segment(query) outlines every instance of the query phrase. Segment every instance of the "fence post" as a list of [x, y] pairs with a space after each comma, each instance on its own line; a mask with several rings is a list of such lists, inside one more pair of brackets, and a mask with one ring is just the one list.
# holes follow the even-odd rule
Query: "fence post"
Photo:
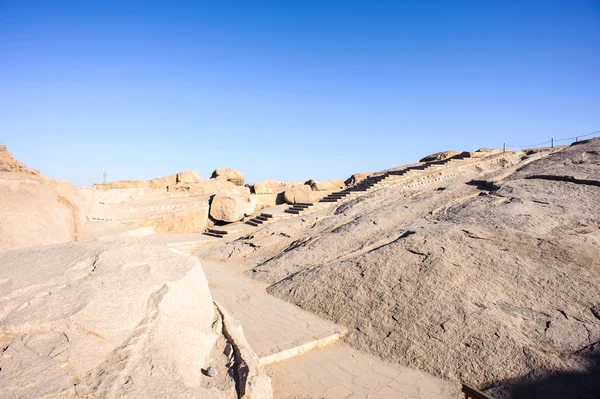
[[578, 137], [576, 137], [575, 140], [575, 142], [578, 142]]
[[551, 138], [551, 148], [554, 148], [554, 140], [555, 139]]
[[503, 152], [506, 152], [506, 143], [503, 143]]

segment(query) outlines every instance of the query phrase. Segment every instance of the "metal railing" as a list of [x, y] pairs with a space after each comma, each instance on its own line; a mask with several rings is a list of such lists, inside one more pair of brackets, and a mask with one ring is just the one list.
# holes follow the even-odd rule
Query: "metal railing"
[[540, 143], [533, 144], [527, 145], [507, 145], [505, 142], [503, 145], [503, 149], [505, 152], [507, 148], [512, 149], [528, 149], [537, 147], [541, 147], [548, 146], [554, 149], [555, 143], [564, 142], [578, 142], [580, 139], [590, 137], [591, 136], [600, 134], [600, 130], [586, 134], [580, 135], [567, 138], [556, 139], [552, 138], [548, 141]]

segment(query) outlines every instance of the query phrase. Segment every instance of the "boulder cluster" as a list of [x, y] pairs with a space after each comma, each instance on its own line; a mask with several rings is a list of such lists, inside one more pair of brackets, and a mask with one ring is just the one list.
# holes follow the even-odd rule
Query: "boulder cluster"
[[[196, 171], [191, 170], [147, 181], [120, 181], [94, 186], [96, 198], [105, 203], [122, 203], [128, 200], [134, 201], [164, 198], [168, 198], [173, 200], [184, 197], [192, 197], [204, 201], [206, 209], [205, 225], [228, 223], [240, 221], [261, 209], [282, 204], [297, 204], [317, 201], [332, 192], [341, 190], [349, 184], [351, 185], [368, 176], [368, 174], [356, 174], [345, 182], [341, 180], [334, 180], [318, 182], [313, 180], [302, 182], [283, 182], [268, 180], [253, 184], [245, 184], [244, 173], [232, 168], [215, 169], [209, 179], [203, 180]], [[173, 226], [173, 221], [178, 219], [170, 216], [166, 222], [163, 218], [144, 219], [141, 223], [136, 221], [136, 225], [153, 226], [157, 232], [182, 233], [196, 232], [198, 223], [191, 229], [178, 222]], [[189, 219], [187, 212], [183, 217]]]

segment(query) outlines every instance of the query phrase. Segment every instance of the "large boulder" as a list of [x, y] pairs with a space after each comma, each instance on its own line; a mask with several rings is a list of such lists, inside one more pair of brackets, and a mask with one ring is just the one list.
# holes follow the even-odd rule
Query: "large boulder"
[[211, 178], [219, 180], [224, 180], [229, 181], [233, 183], [238, 186], [244, 186], [244, 175], [239, 171], [235, 169], [231, 168], [221, 168], [215, 170], [212, 175]]
[[419, 162], [428, 162], [447, 159], [463, 153], [463, 151], [457, 150], [447, 150], [449, 151], [438, 152], [427, 156], [422, 158]]
[[344, 181], [345, 186], [351, 186], [368, 177], [372, 174], [370, 173], [357, 173], [355, 174], [354, 174]]
[[256, 206], [255, 202], [249, 196], [232, 193], [227, 194], [218, 194], [214, 196], [210, 208], [210, 215], [213, 219], [224, 222], [234, 222], [242, 220], [245, 216], [249, 216], [254, 213]]
[[319, 196], [318, 193], [314, 192], [309, 185], [297, 185], [287, 189], [284, 193], [284, 197], [285, 201], [289, 204], [310, 203], [317, 200]]
[[187, 171], [179, 172], [177, 175], [177, 183], [197, 183], [201, 181], [199, 174], [195, 171], [193, 170], [189, 170], [191, 171]]

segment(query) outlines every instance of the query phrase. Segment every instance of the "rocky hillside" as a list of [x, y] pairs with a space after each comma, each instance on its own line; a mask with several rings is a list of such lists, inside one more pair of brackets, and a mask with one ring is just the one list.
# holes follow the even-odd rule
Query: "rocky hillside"
[[[599, 388], [585, 373], [597, 372], [600, 331], [600, 139], [593, 139], [553, 152], [541, 152], [506, 164], [500, 169], [479, 168], [423, 188], [396, 187], [377, 191], [341, 205], [332, 213], [302, 219], [302, 229], [259, 232], [228, 244], [221, 252], [256, 264], [249, 274], [271, 284], [268, 292], [349, 327], [348, 343], [384, 358], [441, 376], [475, 385], [501, 397], [533, 389], [550, 391], [554, 396], [567, 394], [562, 385], [535, 383], [552, 375], [561, 378], [570, 373], [583, 379], [575, 384], [584, 396]], [[215, 249], [204, 251], [207, 256], [218, 256]]]

